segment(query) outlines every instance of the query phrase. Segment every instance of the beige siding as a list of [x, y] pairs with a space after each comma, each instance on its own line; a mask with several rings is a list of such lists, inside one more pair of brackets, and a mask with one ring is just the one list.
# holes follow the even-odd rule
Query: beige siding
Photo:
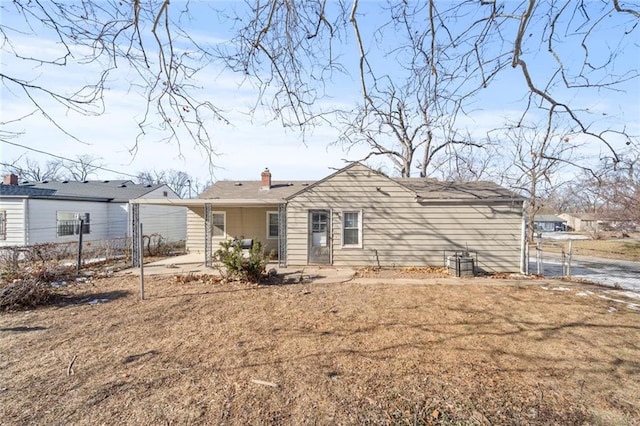
[[186, 249], [190, 252], [204, 252], [205, 230], [204, 207], [190, 207], [187, 211], [187, 234]]
[[[363, 266], [367, 265], [400, 266], [443, 265], [445, 251], [469, 249], [478, 252], [479, 267], [488, 271], [520, 271], [520, 249], [522, 222], [522, 203], [501, 203], [482, 204], [435, 202], [418, 203], [413, 192], [396, 183], [361, 166], [355, 166], [323, 182], [292, 199], [287, 206], [287, 262], [291, 265], [303, 265], [307, 264], [308, 226], [308, 210], [313, 209], [331, 209], [332, 229], [332, 261], [335, 266]], [[342, 225], [341, 219], [343, 210], [362, 210], [362, 248], [351, 248], [341, 247]]]
[[[277, 207], [269, 208], [259, 207], [261, 208], [236, 208], [218, 209], [218, 211], [222, 210], [226, 212], [227, 228], [227, 233], [229, 238], [251, 238], [262, 243], [264, 251], [267, 253], [272, 250], [277, 250], [277, 239], [267, 239], [267, 211], [277, 211]], [[213, 249], [218, 249], [216, 244]]]
[[[267, 239], [267, 211], [277, 211], [277, 206], [273, 207], [230, 207], [226, 208], [214, 207], [213, 212], [224, 212], [226, 217], [226, 237], [213, 237], [213, 251], [218, 250], [220, 242], [226, 239], [239, 238], [251, 238], [261, 242], [266, 253], [272, 250], [277, 250], [277, 239]], [[204, 208], [190, 208], [187, 214], [187, 247], [189, 251], [204, 252]]]

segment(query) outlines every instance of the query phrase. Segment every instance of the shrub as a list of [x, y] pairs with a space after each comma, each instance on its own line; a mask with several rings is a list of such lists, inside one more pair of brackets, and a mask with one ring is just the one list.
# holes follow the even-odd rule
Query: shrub
[[259, 282], [265, 272], [267, 262], [263, 254], [262, 245], [258, 240], [254, 240], [253, 246], [246, 252], [242, 250], [241, 240], [228, 240], [220, 243], [220, 249], [215, 252], [215, 256], [219, 261], [222, 266], [221, 273], [228, 279], [238, 279], [251, 282]]

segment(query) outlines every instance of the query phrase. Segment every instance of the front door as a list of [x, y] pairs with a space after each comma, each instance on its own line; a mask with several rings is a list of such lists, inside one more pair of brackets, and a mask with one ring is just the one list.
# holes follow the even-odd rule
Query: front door
[[313, 210], [309, 212], [309, 241], [308, 262], [318, 264], [330, 264], [330, 212], [327, 210]]

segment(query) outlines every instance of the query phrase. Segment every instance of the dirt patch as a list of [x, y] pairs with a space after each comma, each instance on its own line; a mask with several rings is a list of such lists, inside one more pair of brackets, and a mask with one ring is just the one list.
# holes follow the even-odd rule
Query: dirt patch
[[0, 314], [0, 412], [3, 424], [87, 424], [108, 423], [147, 424], [336, 424], [635, 424], [640, 416], [640, 312], [600, 297], [597, 291], [552, 281], [525, 281], [426, 279], [420, 285], [393, 283], [296, 284], [268, 286], [176, 280], [168, 277], [149, 277], [145, 285], [147, 301], [138, 300], [136, 277], [118, 277], [72, 286], [69, 303], [35, 310]]
[[426, 267], [389, 268], [383, 268], [369, 267], [358, 269], [355, 275], [356, 278], [382, 278], [397, 279], [401, 278], [410, 279], [426, 279], [451, 277], [446, 267], [436, 267], [428, 266]]

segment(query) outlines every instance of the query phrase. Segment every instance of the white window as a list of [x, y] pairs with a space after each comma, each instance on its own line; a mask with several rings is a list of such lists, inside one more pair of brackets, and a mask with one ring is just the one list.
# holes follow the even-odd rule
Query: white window
[[362, 215], [361, 211], [344, 211], [342, 214], [342, 245], [345, 247], [362, 247], [362, 226], [361, 219]]
[[82, 234], [90, 234], [90, 214], [86, 213], [70, 212], [58, 211], [56, 219], [57, 221], [57, 237], [78, 235], [80, 232], [80, 225], [82, 220]]
[[212, 212], [212, 237], [226, 237], [226, 212]]
[[6, 238], [6, 211], [2, 210], [1, 212], [0, 210], [0, 240], [5, 240]]
[[278, 212], [267, 212], [267, 239], [277, 239], [279, 235], [279, 229]]

